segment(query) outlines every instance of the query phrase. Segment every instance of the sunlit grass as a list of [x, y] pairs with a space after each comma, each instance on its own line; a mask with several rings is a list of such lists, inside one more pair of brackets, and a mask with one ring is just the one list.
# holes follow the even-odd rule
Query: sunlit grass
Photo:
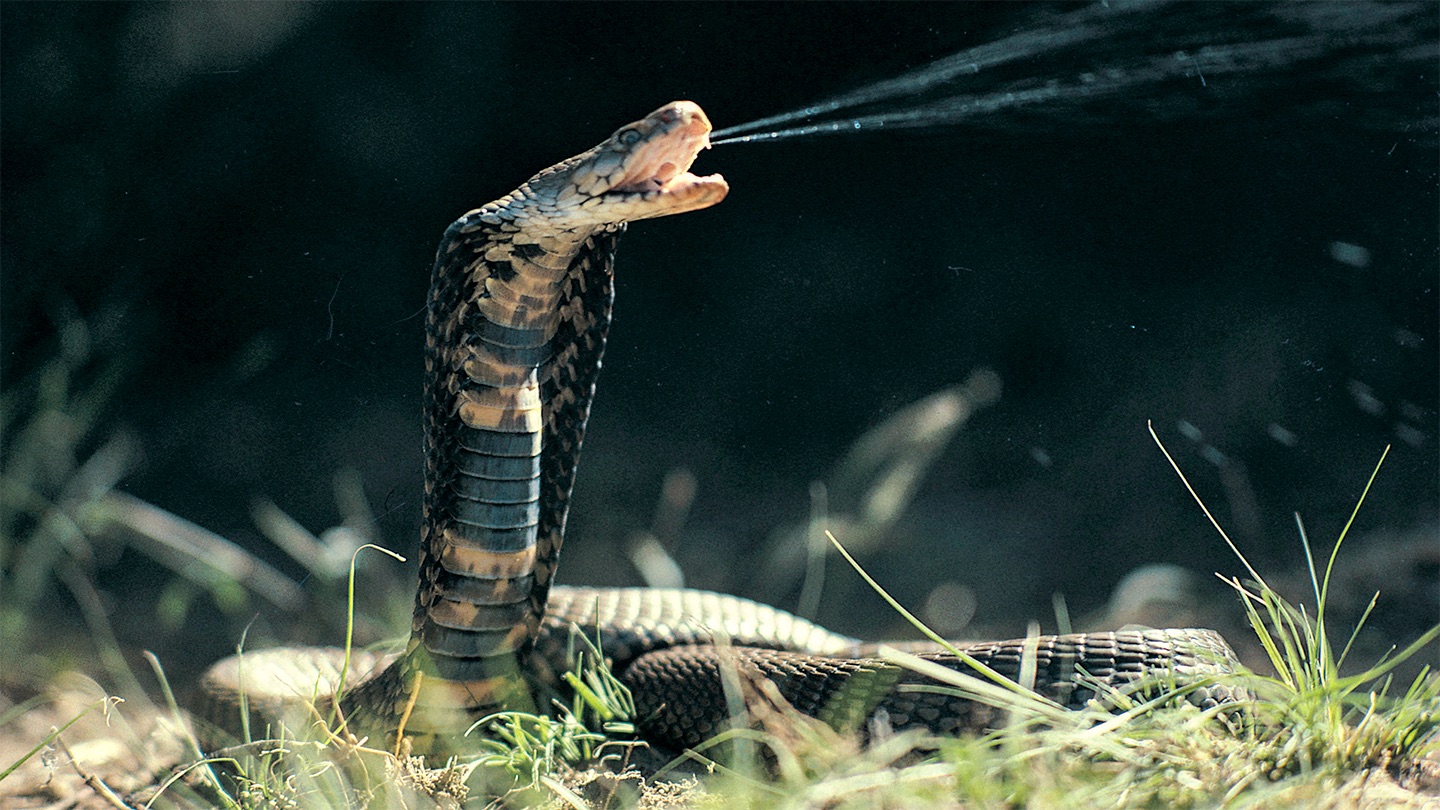
[[[1344, 565], [1341, 549], [1380, 470], [1380, 463], [1319, 567], [1303, 524], [1296, 520], [1308, 564], [1314, 605], [1293, 604], [1280, 597], [1200, 503], [1248, 575], [1228, 580], [1275, 675], [1239, 672], [1220, 680], [1254, 695], [1250, 701], [1203, 711], [1182, 699], [1196, 684], [1105, 696], [1090, 707], [1072, 712], [995, 673], [967, 676], [894, 650], [884, 660], [934, 675], [937, 688], [997, 707], [1006, 721], [993, 731], [949, 739], [868, 723], [868, 740], [794, 713], [774, 694], [735, 698], [734, 708], [745, 717], [723, 735], [656, 768], [650, 751], [645, 778], [596, 790], [592, 770], [622, 770], [637, 761], [635, 704], [594, 647], [578, 645], [567, 693], [545, 715], [507, 712], [484, 719], [478, 754], [437, 764], [383, 750], [350, 735], [342, 716], [312, 707], [303, 721], [265, 740], [266, 729], [253, 729], [233, 747], [207, 751], [193, 734], [156, 658], [150, 657], [154, 689], [146, 690], [128, 665], [97, 597], [93, 561], [121, 536], [184, 581], [231, 607], [261, 600], [343, 629], [347, 651], [353, 643], [358, 602], [354, 556], [369, 537], [362, 529], [314, 537], [268, 503], [256, 507], [257, 521], [313, 576], [304, 587], [203, 528], [112, 489], [127, 470], [127, 442], [95, 436], [108, 372], [94, 373], [84, 339], [72, 335], [70, 352], [0, 400], [8, 442], [0, 476], [0, 645], [31, 652], [8, 670], [8, 684], [27, 678], [36, 694], [0, 715], [0, 735], [10, 735], [37, 712], [51, 711], [53, 728], [34, 735], [0, 767], [0, 802], [27, 773], [73, 771], [80, 791], [112, 806], [279, 808], [485, 806], [496, 799], [512, 806], [630, 806], [646, 797], [713, 807], [973, 807], [977, 808], [1186, 807], [1420, 807], [1440, 800], [1440, 680], [1427, 666], [1409, 683], [1395, 680], [1395, 668], [1436, 642], [1440, 626], [1351, 675], [1350, 647], [1360, 627], [1335, 629], [1327, 608], [1332, 578]], [[46, 600], [64, 593], [83, 617], [99, 670], [116, 694], [91, 694], [64, 710], [43, 666]], [[118, 740], [133, 764], [125, 786], [71, 749], [102, 737]], [[347, 526], [367, 526], [357, 482], [348, 482]], [[857, 573], [923, 632], [929, 631], [851, 559]]]

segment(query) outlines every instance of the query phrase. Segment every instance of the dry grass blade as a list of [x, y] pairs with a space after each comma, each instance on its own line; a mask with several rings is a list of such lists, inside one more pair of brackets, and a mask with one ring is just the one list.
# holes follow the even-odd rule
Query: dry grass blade
[[89, 705], [62, 725], [55, 728], [38, 743], [14, 762], [0, 772], [0, 781], [6, 779], [28, 760], [55, 741], [62, 734], [91, 712], [97, 709], [106, 711], [124, 701], [119, 697], [108, 696]]
[[122, 492], [114, 491], [107, 495], [105, 502], [107, 516], [114, 525], [129, 531], [142, 551], [178, 573], [210, 588], [228, 587], [233, 583], [287, 611], [297, 611], [306, 603], [306, 595], [298, 584], [228, 540], [172, 513]]

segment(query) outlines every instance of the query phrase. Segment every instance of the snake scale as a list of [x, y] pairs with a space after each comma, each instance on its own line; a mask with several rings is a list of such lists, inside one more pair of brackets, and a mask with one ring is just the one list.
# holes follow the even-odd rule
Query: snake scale
[[[710, 123], [698, 105], [680, 100], [620, 129], [599, 146], [539, 173], [510, 194], [462, 216], [447, 229], [435, 261], [426, 317], [425, 488], [419, 583], [409, 643], [401, 654], [387, 657], [361, 652], [352, 657], [340, 706], [349, 724], [393, 745], [402, 735], [414, 751], [440, 754], [466, 750], [464, 731], [477, 719], [501, 709], [534, 709], [565, 667], [572, 626], [597, 637], [615, 672], [633, 692], [642, 736], [667, 746], [692, 746], [730, 726], [726, 673], [770, 680], [797, 710], [839, 724], [881, 718], [894, 727], [925, 726], [942, 733], [982, 728], [996, 720], [992, 709], [949, 695], [899, 688], [925, 679], [876, 658], [874, 649], [766, 605], [705, 591], [553, 586], [575, 473], [611, 318], [615, 247], [628, 222], [703, 209], [724, 199], [729, 187], [720, 175], [699, 177], [687, 171], [709, 138]], [[1070, 708], [1083, 705], [1105, 687], [1121, 688], [1157, 673], [1189, 681], [1232, 668], [1235, 658], [1222, 638], [1210, 630], [1178, 629], [1066, 635], [959, 645], [969, 655], [1011, 679], [1031, 670], [1035, 690]], [[198, 714], [219, 728], [235, 729], [246, 705], [256, 734], [274, 723], [307, 701], [324, 707], [339, 683], [344, 654], [333, 649], [281, 648], [235, 656], [215, 664], [200, 682]], [[1192, 693], [1189, 699], [1206, 706], [1235, 697], [1226, 687], [1213, 685]], [[969, 666], [934, 648], [924, 656], [953, 669]]]

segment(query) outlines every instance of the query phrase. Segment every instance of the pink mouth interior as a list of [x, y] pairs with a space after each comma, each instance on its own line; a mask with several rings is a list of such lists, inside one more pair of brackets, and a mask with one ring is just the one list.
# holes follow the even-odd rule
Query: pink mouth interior
[[697, 133], [690, 133], [674, 142], [659, 142], [646, 148], [624, 180], [612, 188], [612, 192], [628, 193], [671, 190], [698, 178], [687, 171], [700, 150], [708, 147], [708, 129]]

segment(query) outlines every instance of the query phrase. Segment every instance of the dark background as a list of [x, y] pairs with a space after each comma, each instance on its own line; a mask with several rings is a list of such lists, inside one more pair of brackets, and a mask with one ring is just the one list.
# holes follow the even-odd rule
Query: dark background
[[[1004, 380], [1002, 399], [975, 416], [939, 458], [904, 517], [862, 560], [903, 602], [918, 604], [945, 582], [974, 590], [979, 628], [1018, 633], [1032, 616], [1052, 627], [1051, 594], [1063, 591], [1077, 615], [1097, 611], [1120, 576], [1142, 562], [1172, 562], [1199, 573], [1203, 597], [1234, 608], [1211, 571], [1242, 572], [1145, 432], [1151, 419], [1199, 490], [1262, 571], [1292, 572], [1303, 560], [1293, 511], [1326, 553], [1386, 443], [1395, 445], [1357, 525], [1357, 555], [1384, 536], [1420, 537], [1420, 549], [1437, 549], [1436, 6], [1417, 6], [1388, 70], [1353, 83], [1345, 47], [1254, 88], [1236, 76], [1155, 88], [1129, 103], [924, 131], [717, 147], [694, 170], [725, 173], [733, 192], [715, 210], [633, 226], [619, 252], [617, 317], [577, 488], [561, 582], [638, 584], [624, 546], [649, 523], [666, 472], [684, 467], [698, 480], [698, 499], [672, 550], [692, 584], [794, 602], [795, 588], [760, 583], [779, 528], [806, 519], [811, 481], [824, 478], [861, 433], [904, 406], [987, 367]], [[342, 467], [359, 470], [386, 545], [413, 556], [419, 518], [420, 312], [435, 244], [448, 222], [673, 98], [697, 100], [720, 128], [801, 106], [1006, 35], [1071, 7], [955, 4], [181, 4], [7, 4], [3, 6], [2, 383], [21, 388], [54, 356], [61, 324], [90, 323], [95, 357], [122, 359], [125, 371], [92, 441], [123, 430], [140, 450], [120, 488], [235, 540], [295, 576], [301, 573], [255, 531], [250, 505], [264, 495], [315, 532], [338, 521], [330, 478]], [[183, 674], [225, 653], [258, 605], [222, 613], [202, 599], [181, 627], [155, 623], [153, 604], [171, 575], [130, 550], [95, 567], [123, 643], [160, 650]], [[850, 573], [832, 566], [818, 618], [847, 633], [888, 633], [896, 622]], [[1425, 554], [1376, 566], [1374, 580], [1440, 577]], [[1394, 609], [1420, 628], [1437, 618], [1434, 589]], [[1170, 90], [1227, 101], [1183, 116], [1166, 113]], [[312, 636], [298, 617], [270, 617], [276, 638]], [[1369, 261], [1337, 261], [1336, 242], [1364, 247]]]

